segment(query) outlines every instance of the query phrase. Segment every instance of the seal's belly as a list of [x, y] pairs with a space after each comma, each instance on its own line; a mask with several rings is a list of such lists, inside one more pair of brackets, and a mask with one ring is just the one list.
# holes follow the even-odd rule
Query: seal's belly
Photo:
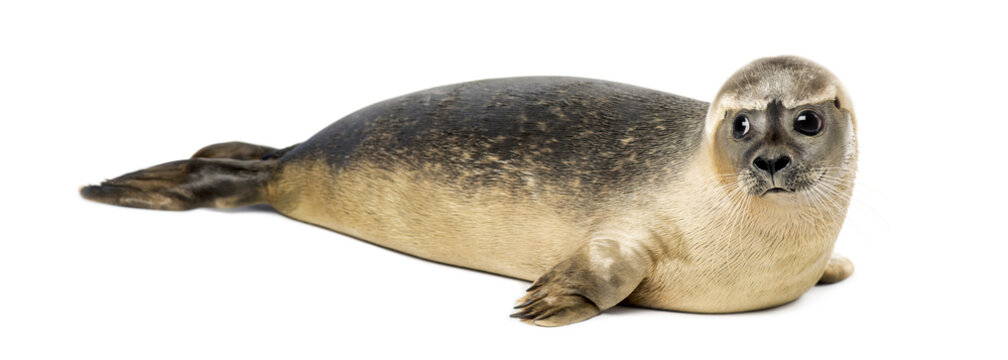
[[823, 272], [831, 253], [831, 242], [810, 241], [807, 247], [766, 247], [738, 246], [747, 243], [763, 243], [739, 239], [732, 241], [707, 241], [711, 246], [697, 246], [689, 257], [667, 259], [658, 264], [653, 272], [627, 300], [631, 303], [646, 306], [681, 311], [708, 313], [720, 313], [756, 310], [780, 305], [794, 300], [817, 283]]
[[[323, 159], [288, 164], [275, 181], [270, 201], [277, 210], [293, 218], [318, 225], [379, 245], [430, 260], [533, 281], [585, 244], [598, 224], [598, 217], [629, 213], [628, 209], [610, 209], [594, 215], [588, 209], [598, 210], [601, 203], [588, 200], [582, 195], [571, 197], [543, 182], [525, 185], [515, 181], [506, 186], [465, 187], [445, 176], [427, 176], [438, 169], [380, 166], [362, 162], [335, 169]], [[674, 222], [666, 227], [680, 230], [650, 232], [668, 253], [660, 257], [639, 286], [626, 300], [632, 304], [668, 310], [714, 313], [746, 311], [775, 306], [794, 300], [817, 282], [829, 258], [835, 236], [822, 235], [812, 238], [806, 233], [780, 233], [781, 229], [796, 229], [800, 226], [758, 219], [759, 210], [752, 214], [750, 224], [770, 224], [763, 228], [753, 225], [737, 233], [714, 233], [709, 224], [731, 224], [728, 218], [710, 220], [711, 212], [680, 204], [661, 209], [639, 204], [635, 212], [646, 214], [675, 213], [682, 217], [661, 217]], [[679, 201], [671, 197], [656, 203], [667, 204]], [[677, 239], [677, 234], [693, 234], [689, 239]], [[703, 202], [687, 202], [699, 207]]]
[[557, 210], [555, 201], [544, 195], [532, 201], [514, 196], [506, 190], [490, 187], [474, 192], [464, 192], [413, 172], [362, 166], [334, 175], [326, 164], [305, 165], [297, 171], [286, 172], [279, 184], [277, 210], [293, 218], [325, 227], [376, 244], [430, 260], [532, 281], [579, 246], [586, 237], [585, 228], [574, 225], [580, 222], [574, 214]]

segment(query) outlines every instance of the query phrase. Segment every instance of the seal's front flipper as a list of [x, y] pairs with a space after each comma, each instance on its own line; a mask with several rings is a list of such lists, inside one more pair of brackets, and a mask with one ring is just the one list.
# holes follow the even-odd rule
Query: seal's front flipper
[[208, 158], [195, 158], [171, 162], [123, 175], [96, 185], [85, 186], [80, 189], [81, 196], [87, 199], [108, 204], [130, 207], [164, 210], [185, 210], [201, 207], [229, 208], [266, 202], [268, 189], [267, 183], [276, 165], [276, 161], [243, 160]]
[[822, 276], [818, 282], [820, 284], [832, 284], [843, 280], [849, 277], [854, 271], [854, 266], [851, 260], [843, 256], [836, 253], [833, 253]]
[[276, 151], [277, 149], [271, 147], [241, 142], [226, 142], [206, 146], [197, 151], [191, 158], [226, 158], [240, 160], [258, 160], [262, 159], [271, 153]]
[[570, 324], [588, 319], [617, 304], [627, 297], [643, 279], [652, 261], [641, 248], [612, 240], [594, 240], [535, 281], [516, 307], [519, 311], [510, 316], [541, 326], [557, 326]]

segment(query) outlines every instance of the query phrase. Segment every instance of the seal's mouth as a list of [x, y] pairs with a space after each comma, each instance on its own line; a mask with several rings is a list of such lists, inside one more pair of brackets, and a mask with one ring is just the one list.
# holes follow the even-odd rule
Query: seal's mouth
[[791, 193], [795, 191], [794, 190], [781, 187], [773, 187], [764, 191], [760, 196], [765, 196], [769, 194]]

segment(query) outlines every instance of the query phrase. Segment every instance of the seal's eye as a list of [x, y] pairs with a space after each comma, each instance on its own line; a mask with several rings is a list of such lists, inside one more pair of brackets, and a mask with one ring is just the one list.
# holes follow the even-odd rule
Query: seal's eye
[[802, 112], [796, 117], [794, 127], [795, 130], [805, 135], [812, 136], [817, 135], [823, 129], [823, 122], [820, 116], [815, 111], [807, 110]]
[[739, 139], [746, 135], [750, 130], [750, 125], [749, 118], [745, 115], [739, 115], [734, 119], [733, 126], [733, 138]]

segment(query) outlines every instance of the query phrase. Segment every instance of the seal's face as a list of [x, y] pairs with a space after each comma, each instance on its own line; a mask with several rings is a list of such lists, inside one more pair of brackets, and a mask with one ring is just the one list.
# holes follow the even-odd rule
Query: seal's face
[[736, 72], [724, 85], [709, 109], [705, 131], [717, 161], [717, 171], [724, 182], [749, 195], [772, 199], [784, 199], [805, 194], [823, 199], [840, 184], [852, 182], [857, 153], [853, 113], [848, 96], [836, 78], [824, 68], [805, 59], [784, 56], [757, 60]]
[[751, 196], [773, 196], [798, 193], [808, 191], [818, 184], [840, 178], [841, 172], [846, 173], [844, 161], [851, 135], [851, 121], [837, 99], [830, 101], [786, 107], [780, 99], [772, 99], [762, 109], [740, 109], [724, 112], [724, 118], [715, 134], [715, 142], [725, 162], [729, 163], [737, 175], [737, 183]]

